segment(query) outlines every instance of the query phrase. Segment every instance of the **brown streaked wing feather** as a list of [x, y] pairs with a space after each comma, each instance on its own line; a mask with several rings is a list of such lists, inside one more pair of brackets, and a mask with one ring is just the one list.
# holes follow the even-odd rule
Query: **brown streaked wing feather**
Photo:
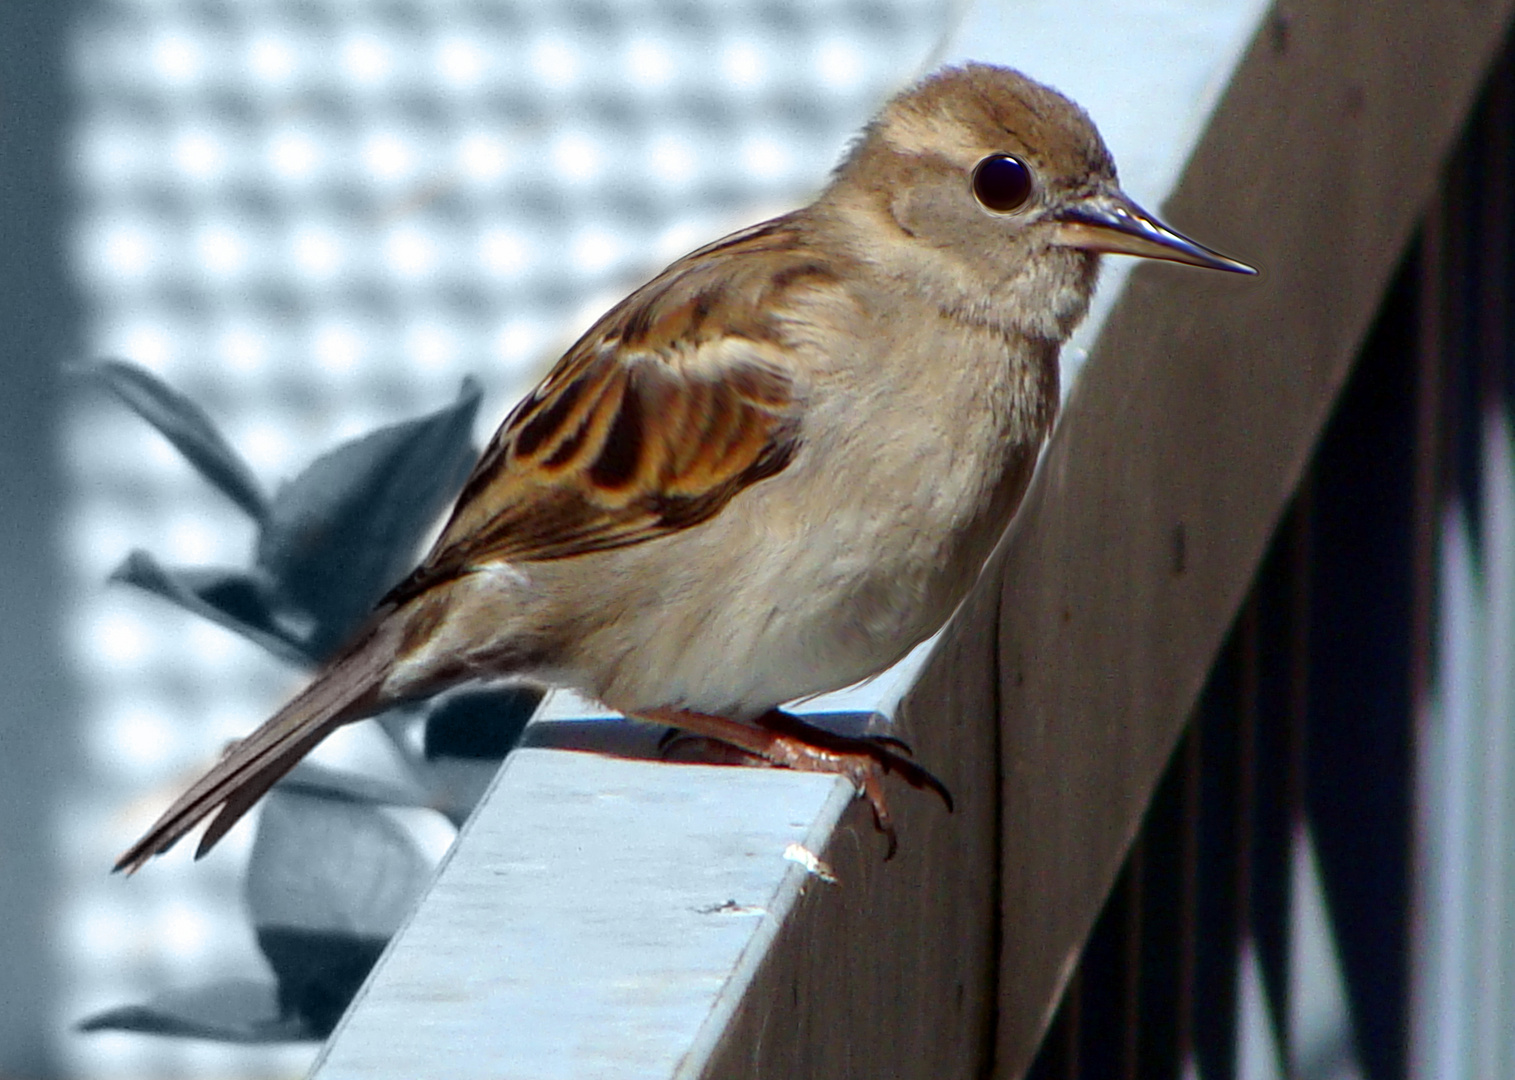
[[398, 601], [486, 561], [547, 561], [638, 543], [702, 522], [720, 511], [739, 490], [782, 471], [800, 445], [797, 389], [776, 361], [787, 344], [775, 310], [793, 290], [832, 286], [841, 278], [817, 253], [805, 251], [793, 215], [764, 223], [686, 256], [611, 311], [577, 342], [504, 423], [464, 487], [447, 527], [420, 569], [390, 595]]

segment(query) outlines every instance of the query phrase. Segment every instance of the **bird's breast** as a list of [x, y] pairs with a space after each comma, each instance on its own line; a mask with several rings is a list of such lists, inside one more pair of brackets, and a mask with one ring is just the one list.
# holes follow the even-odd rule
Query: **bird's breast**
[[[1023, 493], [1056, 400], [1056, 379], [1038, 367], [1049, 359], [1031, 350], [1013, 356], [1002, 335], [943, 324], [900, 328], [888, 350], [857, 358], [864, 368], [841, 374], [823, 371], [808, 387], [799, 451], [784, 471], [743, 491], [704, 524], [630, 548], [574, 560], [575, 567], [544, 564], [539, 581], [565, 576], [565, 590], [584, 629], [574, 656], [589, 692], [621, 710], [673, 706], [727, 715], [751, 715], [788, 700], [852, 684], [886, 667], [940, 627], [970, 587]], [[953, 361], [944, 380], [940, 363], [922, 364], [927, 349], [947, 350]]]

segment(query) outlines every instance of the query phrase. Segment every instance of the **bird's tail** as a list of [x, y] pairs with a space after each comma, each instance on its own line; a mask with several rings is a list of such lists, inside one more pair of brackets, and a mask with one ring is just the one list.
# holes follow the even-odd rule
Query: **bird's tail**
[[319, 673], [315, 680], [252, 734], [233, 745], [207, 773], [191, 786], [116, 863], [114, 869], [133, 872], [154, 856], [164, 852], [219, 807], [220, 811], [207, 829], [198, 846], [196, 859], [206, 854], [255, 803], [277, 781], [338, 726], [370, 716], [386, 704], [380, 689], [395, 657], [401, 635], [398, 620], [379, 618], [349, 649]]

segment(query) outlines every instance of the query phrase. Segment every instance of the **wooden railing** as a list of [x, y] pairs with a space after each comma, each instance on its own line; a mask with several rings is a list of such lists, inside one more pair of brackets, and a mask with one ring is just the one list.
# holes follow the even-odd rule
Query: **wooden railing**
[[957, 813], [903, 790], [895, 797], [903, 850], [886, 864], [866, 813], [843, 782], [776, 771], [678, 767], [640, 759], [634, 745], [611, 757], [543, 747], [593, 738], [594, 727], [544, 728], [508, 761], [409, 925], [394, 941], [317, 1064], [316, 1077], [1020, 1077], [1031, 1063], [1161, 777], [1438, 177], [1438, 169], [1502, 40], [1512, 5], [1301, 0], [1266, 11], [1257, 3], [974, 5], [947, 55], [1013, 63], [1080, 98], [1108, 135], [1129, 190], [1190, 233], [1261, 266], [1261, 278], [1244, 282], [1152, 265], [1107, 282], [1098, 316], [1072, 352], [1089, 354], [1020, 516], [974, 592], [892, 711], [899, 731], [956, 794]]

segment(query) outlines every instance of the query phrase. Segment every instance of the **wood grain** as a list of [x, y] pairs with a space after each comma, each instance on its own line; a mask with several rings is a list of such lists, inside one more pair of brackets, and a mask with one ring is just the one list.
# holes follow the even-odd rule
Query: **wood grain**
[[1438, 180], [1441, 164], [1505, 35], [1512, 4], [1298, 0], [1266, 15], [1164, 212], [1174, 225], [1263, 268], [1255, 281], [1148, 264], [1137, 271], [1102, 331], [1007, 544], [905, 704], [905, 732], [923, 761], [943, 772], [963, 807], [951, 820], [920, 799], [901, 807], [903, 852], [895, 863], [878, 865], [861, 816], [851, 813], [827, 853], [847, 887], [811, 890], [791, 916], [705, 1075], [715, 1077], [1019, 1077], [1028, 1066], [1242, 597], [1343, 383], [1381, 295]]

